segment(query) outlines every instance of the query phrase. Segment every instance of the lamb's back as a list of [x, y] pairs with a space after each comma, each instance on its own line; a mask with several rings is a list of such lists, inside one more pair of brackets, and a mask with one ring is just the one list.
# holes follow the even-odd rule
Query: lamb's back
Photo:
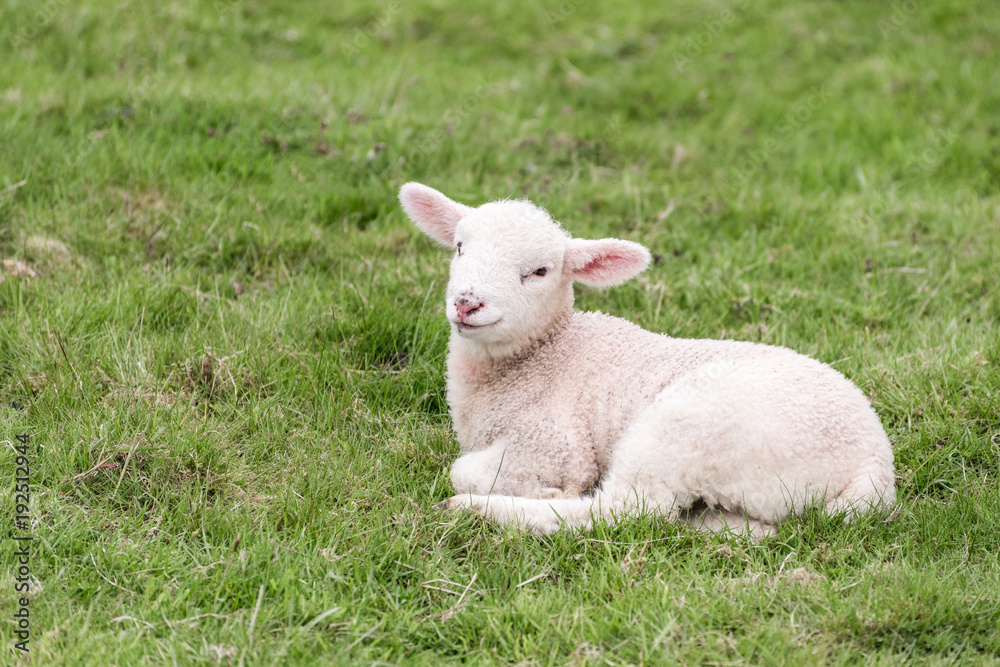
[[745, 344], [729, 341], [677, 339], [648, 331], [628, 321], [598, 312], [576, 312], [557, 344], [538, 357], [539, 365], [546, 368], [545, 374], [553, 378], [553, 400], [563, 403], [562, 412], [574, 414], [576, 421], [585, 425], [594, 445], [600, 468], [604, 470], [609, 462], [612, 445], [638, 413], [650, 405], [662, 389], [691, 371], [720, 356], [738, 355]]

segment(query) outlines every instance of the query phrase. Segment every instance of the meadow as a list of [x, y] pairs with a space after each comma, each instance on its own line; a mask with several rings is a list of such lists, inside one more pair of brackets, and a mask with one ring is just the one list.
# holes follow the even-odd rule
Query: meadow
[[[491, 664], [939, 665], [1000, 663], [1000, 13], [994, 0], [759, 0], [598, 3], [585, 0], [360, 2], [11, 0], [0, 7], [0, 436], [0, 527], [0, 664], [68, 665]], [[458, 453], [443, 392], [448, 330], [442, 303], [448, 256], [407, 222], [395, 197], [401, 184], [414, 179], [470, 204], [524, 196], [545, 207], [577, 237], [623, 237], [647, 244], [656, 261], [639, 279], [611, 290], [578, 289], [577, 306], [616, 314], [672, 336], [745, 339], [789, 347], [834, 365], [869, 395], [895, 446], [899, 502], [894, 511], [848, 524], [816, 513], [788, 522], [762, 542], [699, 532], [648, 517], [543, 538], [500, 529], [476, 517], [433, 510], [451, 491], [447, 468]], [[19, 537], [31, 536], [29, 653], [15, 645]], [[19, 526], [15, 488], [18, 436], [27, 436], [31, 494], [27, 523]]]

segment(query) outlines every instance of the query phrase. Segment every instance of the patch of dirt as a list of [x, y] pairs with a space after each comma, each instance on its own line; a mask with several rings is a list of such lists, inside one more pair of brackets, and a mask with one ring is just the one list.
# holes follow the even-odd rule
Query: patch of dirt
[[113, 196], [121, 200], [121, 211], [127, 223], [126, 234], [131, 238], [144, 240], [146, 247], [146, 253], [150, 260], [154, 260], [161, 256], [156, 243], [165, 235], [163, 231], [163, 220], [178, 207], [164, 192], [155, 189], [138, 191], [128, 191], [113, 187], [110, 191]]
[[122, 208], [130, 220], [145, 214], [166, 214], [173, 209], [172, 203], [165, 193], [156, 189], [137, 191], [130, 191], [118, 188], [110, 188], [111, 194], [121, 200]]
[[37, 278], [38, 274], [32, 266], [26, 262], [13, 259], [4, 259], [0, 264], [0, 282], [4, 281], [7, 277], [25, 278], [30, 279]]
[[60, 240], [39, 235], [34, 235], [27, 237], [24, 243], [27, 254], [35, 263], [52, 267], [62, 267], [68, 265], [72, 259], [72, 254], [68, 246]]
[[131, 408], [142, 407], [171, 407], [178, 401], [186, 400], [184, 396], [176, 392], [164, 392], [151, 387], [131, 386], [116, 386], [104, 396], [103, 403], [108, 404], [121, 404]]
[[155, 513], [165, 500], [187, 496], [192, 485], [199, 485], [200, 493], [208, 503], [223, 495], [226, 467], [216, 463], [210, 469], [188, 457], [175, 457], [167, 446], [149, 441], [143, 431], [123, 440], [109, 443], [103, 437], [91, 442], [89, 461], [86, 468], [64, 480], [66, 484], [84, 488], [119, 510], [135, 511], [138, 507], [143, 514]]
[[175, 371], [171, 373], [170, 378], [178, 381], [183, 389], [209, 399], [215, 399], [232, 396], [238, 396], [255, 385], [253, 378], [244, 370], [238, 369], [234, 371], [233, 361], [241, 352], [222, 357], [210, 348], [206, 348], [200, 357], [185, 360], [177, 365]]

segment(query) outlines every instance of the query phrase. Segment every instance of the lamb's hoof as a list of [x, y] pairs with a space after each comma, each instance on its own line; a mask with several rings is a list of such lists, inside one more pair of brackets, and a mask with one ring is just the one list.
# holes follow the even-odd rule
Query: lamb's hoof
[[456, 495], [434, 504], [433, 509], [441, 511], [453, 511], [459, 509], [468, 509], [472, 506], [468, 495]]

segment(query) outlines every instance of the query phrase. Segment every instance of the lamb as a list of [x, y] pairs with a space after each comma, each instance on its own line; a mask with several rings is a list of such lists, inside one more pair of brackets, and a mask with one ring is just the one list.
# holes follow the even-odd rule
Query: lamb
[[446, 315], [451, 325], [447, 370], [447, 400], [462, 453], [450, 471], [455, 493], [446, 506], [473, 510], [497, 522], [546, 534], [565, 526], [586, 531], [597, 517], [610, 522], [646, 511], [712, 531], [746, 532], [756, 537], [773, 534], [776, 524], [813, 506], [849, 518], [895, 501], [893, 450], [879, 419], [861, 390], [833, 368], [785, 348], [739, 341], [677, 339], [647, 331], [627, 321], [601, 313], [574, 311], [573, 283], [610, 287], [633, 278], [647, 268], [651, 253], [640, 244], [620, 239], [585, 240], [572, 238], [546, 211], [526, 201], [504, 200], [469, 208], [422, 184], [406, 183], [399, 193], [404, 212], [425, 234], [454, 251], [446, 294]]

